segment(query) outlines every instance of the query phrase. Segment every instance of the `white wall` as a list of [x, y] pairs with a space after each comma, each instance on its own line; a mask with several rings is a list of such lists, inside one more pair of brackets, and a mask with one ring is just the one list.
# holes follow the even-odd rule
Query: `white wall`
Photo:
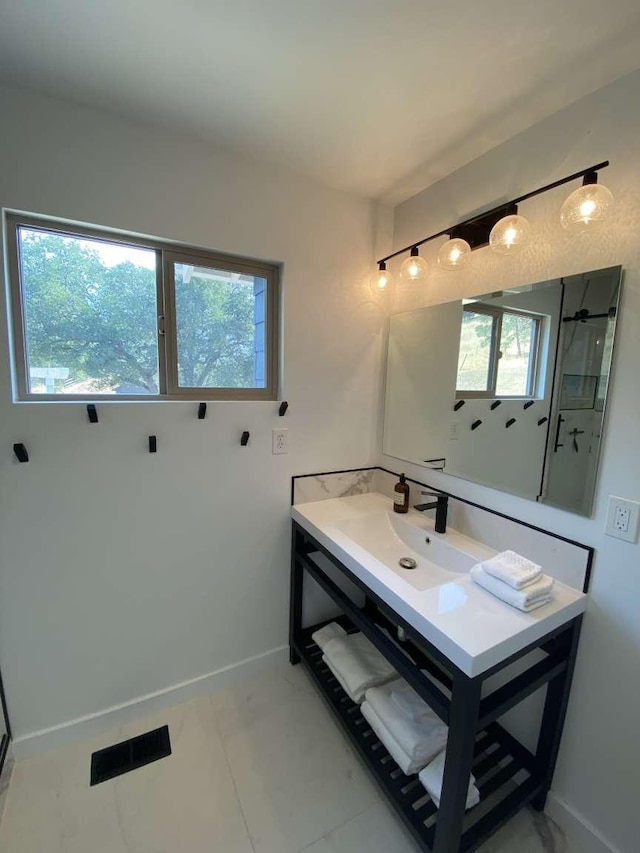
[[[596, 547], [597, 553], [589, 610], [586, 617], [569, 711], [553, 791], [606, 838], [611, 846], [625, 853], [636, 851], [640, 832], [640, 811], [637, 804], [640, 761], [639, 710], [640, 592], [639, 547], [604, 536], [607, 497], [610, 493], [640, 500], [640, 455], [637, 449], [640, 421], [640, 399], [637, 376], [640, 353], [640, 73], [635, 73], [572, 105], [473, 162], [396, 208], [394, 245], [398, 248], [489, 206], [608, 158], [612, 165], [600, 175], [616, 196], [616, 213], [610, 225], [599, 237], [568, 237], [559, 226], [558, 213], [568, 189], [563, 188], [530, 201], [520, 209], [536, 228], [537, 241], [516, 259], [493, 256], [487, 248], [475, 254], [468, 269], [452, 274], [435, 271], [424, 289], [397, 294], [395, 311], [621, 263], [625, 271], [622, 301], [599, 481], [593, 519], [580, 517], [434, 472], [428, 472], [428, 482]], [[424, 480], [426, 470], [406, 465], [407, 473]], [[432, 261], [439, 246], [433, 246], [425, 255]], [[393, 468], [393, 459], [382, 456], [382, 464]]]
[[[281, 397], [291, 404], [284, 420], [277, 417], [277, 403], [209, 403], [206, 421], [196, 420], [197, 403], [98, 403], [100, 424], [90, 426], [82, 404], [11, 404], [5, 317], [0, 318], [0, 659], [14, 732], [19, 737], [197, 677], [284, 644], [287, 636], [290, 474], [369, 464], [374, 459], [382, 317], [367, 288], [375, 225], [370, 202], [323, 188], [294, 174], [96, 112], [0, 88], [0, 206], [72, 219], [284, 263], [284, 379]], [[271, 456], [271, 428], [289, 427], [289, 456]], [[26, 466], [13, 462], [12, 442], [24, 441], [32, 459]], [[146, 453], [146, 436], [158, 434], [158, 455]], [[238, 446], [242, 429], [252, 431], [248, 448]]]

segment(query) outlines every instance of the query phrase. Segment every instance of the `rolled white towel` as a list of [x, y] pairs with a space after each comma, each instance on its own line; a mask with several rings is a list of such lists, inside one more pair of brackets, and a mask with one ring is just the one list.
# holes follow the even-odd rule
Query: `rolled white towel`
[[497, 578], [517, 590], [527, 587], [542, 577], [542, 571], [539, 565], [511, 550], [507, 550], [492, 558], [480, 563], [485, 572]]
[[[445, 763], [446, 757], [446, 748], [429, 764], [419, 773], [419, 780], [428, 792], [436, 805], [439, 807], [441, 798]], [[466, 809], [471, 808], [479, 803], [480, 799], [479, 791], [475, 784], [475, 778], [471, 774], [467, 794]]]
[[311, 638], [323, 651], [329, 640], [346, 636], [346, 632], [337, 622], [331, 622], [314, 632]]
[[554, 581], [551, 577], [544, 575], [536, 582], [521, 590], [517, 590], [485, 572], [480, 565], [475, 565], [470, 572], [472, 580], [486, 590], [506, 603], [525, 612], [529, 612], [546, 604], [551, 600]]
[[383, 744], [400, 769], [407, 775], [415, 774], [423, 767], [425, 762], [414, 760], [408, 755], [404, 751], [392, 734], [386, 727], [369, 703], [366, 700], [361, 706], [360, 710], [376, 735]]
[[398, 674], [393, 667], [362, 633], [354, 633], [341, 638], [330, 639], [325, 646], [323, 657], [341, 683], [352, 700], [358, 703], [363, 701], [366, 690], [396, 678]]
[[[416, 721], [401, 710], [393, 699], [393, 693], [404, 688], [412, 689], [402, 678], [381, 686], [367, 690], [365, 699], [411, 761], [423, 766], [436, 756], [446, 743], [448, 731], [447, 727], [425, 702], [422, 716]], [[415, 694], [416, 698], [421, 702], [420, 698]]]

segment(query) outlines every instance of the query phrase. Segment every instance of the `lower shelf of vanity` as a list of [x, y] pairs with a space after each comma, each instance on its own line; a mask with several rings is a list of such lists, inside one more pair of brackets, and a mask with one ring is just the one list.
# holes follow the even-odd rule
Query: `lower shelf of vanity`
[[[303, 629], [294, 646], [316, 686], [387, 797], [421, 848], [429, 853], [433, 848], [438, 815], [438, 808], [420, 783], [417, 775], [407, 776], [402, 772], [361, 713], [359, 706], [350, 699], [322, 659], [322, 651], [310, 637], [321, 625]], [[540, 791], [543, 782], [534, 773], [535, 758], [499, 724], [493, 723], [477, 733], [474, 753], [473, 772], [480, 795], [480, 803], [466, 813], [460, 851], [473, 851]], [[350, 633], [357, 629], [342, 615], [336, 620]]]

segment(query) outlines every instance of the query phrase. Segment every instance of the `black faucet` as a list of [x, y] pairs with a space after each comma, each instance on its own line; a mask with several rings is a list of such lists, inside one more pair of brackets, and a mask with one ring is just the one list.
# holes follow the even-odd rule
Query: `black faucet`
[[435, 531], [439, 533], [446, 533], [446, 528], [448, 505], [448, 495], [442, 493], [427, 491], [422, 491], [421, 494], [425, 496], [431, 496], [436, 497], [436, 501], [415, 505], [413, 508], [419, 511], [424, 511], [436, 508]]

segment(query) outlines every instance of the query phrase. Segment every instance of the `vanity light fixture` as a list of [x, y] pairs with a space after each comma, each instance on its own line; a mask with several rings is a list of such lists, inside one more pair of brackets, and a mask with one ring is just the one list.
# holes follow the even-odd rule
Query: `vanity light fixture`
[[390, 285], [392, 282], [392, 275], [388, 270], [385, 261], [383, 260], [378, 262], [378, 268], [371, 277], [370, 284], [371, 290], [376, 294], [382, 293], [388, 290]]
[[564, 228], [573, 233], [582, 233], [593, 230], [605, 220], [614, 202], [613, 195], [609, 189], [598, 182], [597, 172], [593, 170], [584, 175], [582, 186], [571, 193], [565, 201], [561, 209], [561, 222]]
[[[462, 268], [469, 260], [472, 251], [490, 244], [498, 254], [513, 254], [525, 245], [531, 234], [531, 227], [527, 219], [519, 214], [516, 205], [582, 177], [583, 185], [569, 196], [562, 207], [561, 216], [562, 225], [569, 231], [576, 232], [591, 230], [606, 217], [613, 203], [613, 196], [609, 190], [598, 182], [598, 172], [610, 165], [608, 160], [595, 165], [548, 184], [455, 225], [444, 229], [394, 252], [379, 260], [377, 269], [371, 279], [371, 288], [375, 294], [386, 290], [391, 282], [391, 276], [385, 264], [392, 259], [410, 252], [410, 257], [402, 264], [402, 269], [412, 261], [425, 260], [418, 257], [418, 247], [439, 237], [449, 237], [438, 253], [438, 262], [443, 269], [452, 270]], [[414, 281], [420, 276], [408, 276]]]
[[402, 264], [400, 270], [400, 276], [404, 281], [411, 282], [417, 281], [426, 277], [428, 270], [428, 265], [425, 259], [419, 256], [419, 251], [417, 246], [413, 246], [410, 251], [410, 255]]
[[529, 241], [531, 233], [531, 226], [528, 219], [516, 213], [502, 217], [491, 230], [489, 240], [491, 248], [495, 253], [506, 255], [513, 255], [520, 251]]
[[439, 251], [438, 256], [438, 263], [444, 269], [449, 271], [459, 269], [465, 266], [469, 261], [471, 254], [471, 245], [465, 239], [458, 237], [453, 237], [444, 244]]

